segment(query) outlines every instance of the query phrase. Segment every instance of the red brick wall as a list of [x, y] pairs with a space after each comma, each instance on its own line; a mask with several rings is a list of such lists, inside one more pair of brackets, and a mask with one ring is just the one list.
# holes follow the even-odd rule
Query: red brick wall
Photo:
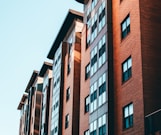
[[[143, 96], [142, 75], [142, 70], [141, 51], [140, 24], [139, 5], [139, 1], [137, 0], [122, 0], [122, 2], [119, 1], [121, 0], [113, 0], [113, 43], [114, 49], [113, 47], [114, 53], [114, 87], [115, 109], [115, 135], [143, 135], [144, 133], [144, 115]], [[124, 130], [123, 127], [123, 107], [132, 102], [133, 102], [134, 108], [134, 123], [132, 128]], [[130, 55], [132, 58], [132, 76], [126, 83], [125, 81], [122, 85], [122, 64]], [[130, 14], [130, 32], [127, 37], [122, 40], [121, 39], [121, 29], [120, 25], [123, 20], [125, 19], [128, 14]]]
[[[79, 104], [80, 96], [79, 98], [80, 86], [80, 49], [81, 51], [80, 46], [81, 48], [80, 44], [77, 43], [72, 45], [72, 64], [71, 69], [69, 74], [67, 74], [67, 69], [68, 57], [68, 53], [65, 57], [64, 72], [64, 92], [63, 97], [64, 95], [63, 102], [63, 111], [62, 124], [63, 122], [62, 133], [64, 135], [74, 135], [78, 134], [79, 130]], [[65, 129], [65, 117], [68, 113], [69, 115], [69, 127]], [[68, 88], [69, 86], [70, 88], [70, 97], [68, 101], [66, 101], [66, 91]]]
[[82, 32], [82, 36], [81, 49], [81, 72], [80, 93], [80, 121], [79, 130], [79, 134], [82, 135], [84, 134], [84, 130], [85, 132], [89, 127], [89, 113], [85, 113], [84, 107], [85, 103], [85, 99], [89, 94], [90, 80], [85, 80], [85, 69], [86, 65], [90, 62], [90, 48], [86, 49], [86, 25], [85, 25]]

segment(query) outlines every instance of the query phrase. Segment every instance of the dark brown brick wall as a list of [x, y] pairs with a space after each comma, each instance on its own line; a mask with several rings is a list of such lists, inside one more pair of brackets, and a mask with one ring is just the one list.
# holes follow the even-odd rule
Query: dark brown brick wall
[[161, 91], [161, 56], [160, 58], [161, 52], [161, 37], [160, 39], [161, 31], [161, 1], [159, 0], [153, 0], [153, 2], [149, 0], [144, 0], [140, 1], [140, 7], [141, 17], [140, 15], [141, 21], [141, 39], [142, 49], [141, 47], [142, 53], [143, 73], [144, 96], [145, 106], [145, 115], [146, 115], [161, 108], [161, 97], [160, 99]]

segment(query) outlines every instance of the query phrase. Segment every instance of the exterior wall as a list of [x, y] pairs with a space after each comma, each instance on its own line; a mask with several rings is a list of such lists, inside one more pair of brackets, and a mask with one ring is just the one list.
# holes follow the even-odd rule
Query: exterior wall
[[[129, 134], [144, 134], [144, 114], [143, 95], [143, 91], [142, 64], [141, 43], [140, 22], [140, 17], [139, 0], [131, 1], [125, 0], [119, 1], [121, 0], [113, 0], [113, 38], [114, 68], [114, 89], [115, 105], [114, 103], [115, 109], [115, 134], [119, 135], [122, 134], [122, 135]], [[128, 129], [124, 129], [123, 126], [123, 107], [127, 105], [132, 102], [134, 107], [133, 106], [134, 111], [133, 116], [134, 118], [132, 127]], [[130, 55], [132, 59], [132, 77], [128, 80], [126, 82], [122, 83], [122, 64]], [[122, 41], [121, 36], [121, 22], [125, 19], [128, 14], [130, 15], [130, 32]]]
[[66, 50], [66, 45], [65, 47], [62, 43], [57, 50], [55, 54], [55, 56], [53, 62], [53, 83], [52, 96], [51, 119], [51, 129], [50, 134], [53, 135], [61, 135], [62, 133], [62, 122], [61, 124], [62, 118], [62, 108], [63, 102], [62, 104], [63, 88], [64, 74], [64, 69], [61, 67], [64, 67], [64, 61]]
[[85, 99], [88, 95], [89, 97], [89, 91], [90, 81], [89, 77], [86, 81], [85, 76], [85, 68], [90, 61], [90, 48], [87, 48], [86, 50], [86, 35], [87, 29], [85, 24], [82, 31], [81, 48], [81, 73], [80, 77], [81, 75], [80, 82], [80, 116], [79, 133], [81, 135], [83, 135], [85, 131], [89, 130], [89, 112], [85, 113]]
[[26, 98], [23, 105], [22, 106], [21, 110], [20, 111], [21, 114], [19, 115], [21, 115], [20, 120], [19, 133], [19, 135], [26, 135], [26, 128], [27, 114], [27, 102], [28, 104], [27, 98]]
[[42, 85], [43, 79], [41, 77], [37, 77], [33, 85], [31, 86], [35, 88], [30, 90], [34, 91], [33, 92], [32, 97], [31, 95], [32, 100], [31, 98], [32, 102], [31, 107], [30, 113], [31, 111], [30, 122], [29, 120], [30, 124], [30, 130], [29, 135], [39, 135], [40, 131], [40, 123], [41, 115], [40, 117], [41, 112], [42, 98]]
[[40, 128], [41, 126], [41, 132], [40, 130], [41, 135], [46, 135], [48, 134], [49, 122], [50, 118], [49, 120], [49, 113], [50, 101], [49, 103], [50, 99], [50, 94], [51, 84], [52, 72], [51, 70], [47, 70], [46, 74], [44, 76], [43, 83], [42, 98], [42, 105], [41, 122], [40, 126], [41, 124]]
[[[85, 11], [85, 16], [84, 23], [87, 24], [87, 43], [89, 37], [90, 41], [89, 51], [88, 54], [90, 58], [90, 84], [87, 85], [90, 95], [90, 103], [89, 122], [88, 120], [89, 126], [89, 131], [91, 135], [93, 131], [99, 134], [99, 132], [100, 128], [104, 128], [105, 133], [103, 134], [108, 134], [108, 83], [108, 53], [107, 55], [108, 49], [107, 26], [107, 1], [100, 1], [102, 0], [95, 1], [89, 0], [84, 9]], [[105, 81], [104, 88], [105, 89], [101, 94], [99, 93], [101, 84], [100, 85], [100, 80], [104, 80]], [[96, 57], [96, 61], [94, 65], [92, 64], [93, 62], [93, 51], [95, 50]], [[95, 89], [96, 95], [96, 99], [93, 100], [95, 101], [91, 101], [93, 97], [94, 91], [93, 93], [93, 88]], [[103, 48], [103, 54], [100, 53], [100, 44], [102, 44]], [[88, 14], [89, 10], [90, 8], [90, 14], [89, 12]], [[91, 22], [89, 21], [93, 22], [95, 23], [89, 23]], [[103, 123], [101, 122], [104, 121]]]
[[49, 105], [49, 122], [48, 131], [48, 135], [51, 135], [51, 129], [52, 115], [52, 102], [53, 98], [52, 100], [53, 95], [52, 97], [53, 93], [53, 76], [50, 81], [51, 81], [50, 86], [50, 92]]
[[[75, 32], [78, 30], [80, 32], [81, 32], [80, 25], [76, 25], [79, 23], [75, 22], [74, 21], [74, 25], [76, 28], [71, 27], [71, 28], [68, 33], [66, 39], [65, 37], [65, 41], [67, 41], [67, 53], [65, 57], [64, 74], [64, 87], [63, 102], [63, 106], [62, 125], [63, 125], [62, 130], [62, 135], [72, 135], [79, 134], [79, 115], [80, 89], [80, 66], [81, 54], [80, 33]], [[66, 116], [69, 115], [69, 126], [67, 126], [66, 121]], [[67, 98], [67, 89], [70, 89], [70, 95], [68, 101]]]
[[161, 76], [161, 71], [160, 73], [161, 66], [161, 62], [160, 64], [161, 59], [160, 55], [161, 49], [160, 42], [161, 44], [161, 38], [157, 35], [161, 35], [161, 10], [160, 12], [161, 5], [161, 1], [159, 0], [153, 0], [155, 1], [151, 2], [148, 0], [140, 0], [139, 5], [140, 3], [140, 18], [141, 28], [141, 42], [142, 60], [143, 80], [144, 99], [145, 107], [145, 115], [147, 115], [159, 109], [161, 109], [161, 99], [160, 97], [161, 93], [160, 88], [161, 90], [161, 82], [160, 84]]

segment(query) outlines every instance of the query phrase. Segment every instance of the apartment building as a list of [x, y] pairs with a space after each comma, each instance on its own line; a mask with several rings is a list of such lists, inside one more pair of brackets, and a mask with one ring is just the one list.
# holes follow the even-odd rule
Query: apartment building
[[[73, 10], [69, 11], [51, 48], [47, 57], [53, 61], [52, 70], [52, 75], [50, 97], [48, 129], [48, 135], [135, 135], [161, 135], [161, 96], [161, 71], [160, 73], [161, 66], [160, 62], [161, 60], [160, 54], [161, 50], [161, 38], [158, 36], [161, 35], [161, 1], [157, 0], [152, 1], [146, 0], [75, 0], [84, 5], [84, 14], [78, 12]], [[27, 123], [26, 130], [29, 134], [33, 132], [33, 127], [30, 120], [33, 116], [32, 102], [34, 102], [35, 82], [38, 73], [34, 72], [29, 83], [27, 88], [28, 98], [26, 101], [28, 107], [27, 116]], [[43, 68], [43, 75], [40, 77], [50, 76]], [[19, 109], [22, 111], [25, 104], [20, 102]], [[21, 124], [20, 132], [23, 133], [23, 124]], [[24, 102], [24, 98], [21, 98], [22, 102]], [[45, 129], [42, 129], [42, 135]], [[22, 120], [24, 115], [22, 114]]]
[[[53, 86], [53, 95], [52, 110], [51, 135], [76, 134], [77, 134], [79, 122], [79, 81], [80, 75], [79, 77], [80, 63], [80, 36], [82, 27], [82, 23], [81, 23], [83, 18], [82, 13], [73, 10], [69, 10], [69, 11], [59, 32], [51, 48], [47, 57], [53, 60]], [[68, 107], [66, 101], [70, 96], [70, 100], [68, 102]], [[76, 69], [78, 69], [78, 71], [76, 74]], [[70, 128], [68, 127], [70, 124]]]
[[[62, 132], [63, 130], [62, 135], [72, 135], [79, 134], [79, 125], [80, 105], [80, 74], [81, 54], [81, 36], [83, 25], [82, 20], [78, 19], [80, 20], [73, 19], [63, 41], [67, 43], [67, 50], [65, 58], [64, 69], [64, 84], [63, 103], [62, 127], [63, 126]], [[79, 13], [76, 13], [82, 18], [83, 20], [83, 15]]]
[[17, 108], [19, 111], [20, 109], [20, 120], [19, 131], [19, 135], [26, 135], [26, 129], [27, 115], [27, 107], [28, 103], [27, 105], [28, 101], [27, 102], [28, 95], [27, 94], [23, 94], [23, 95]]
[[27, 122], [26, 127], [27, 125], [27, 135], [39, 135], [40, 129], [40, 122], [41, 116], [40, 118], [41, 108], [42, 100], [41, 100], [42, 98], [43, 78], [39, 77], [38, 75], [38, 71], [33, 71], [33, 73], [31, 77], [25, 90], [26, 93], [28, 93], [28, 107]]
[[90, 0], [86, 1], [78, 1], [85, 5], [84, 6], [84, 22], [87, 26], [84, 26], [83, 32], [87, 34], [82, 34], [82, 54], [81, 77], [81, 96], [80, 100], [81, 104], [81, 110], [80, 121], [80, 134], [88, 135], [91, 134], [108, 134], [108, 79], [108, 41], [107, 34], [108, 36], [107, 25], [107, 1], [103, 0]]
[[115, 102], [114, 106], [115, 110], [115, 134], [121, 135], [130, 134], [137, 134], [141, 135], [146, 134], [146, 135], [153, 134], [156, 132], [153, 128], [158, 127], [154, 122], [150, 123], [151, 126], [146, 127], [145, 118], [150, 117], [153, 112], [155, 112], [161, 108], [161, 99], [160, 97], [161, 93], [160, 88], [161, 90], [160, 78], [161, 80], [161, 71], [160, 73], [161, 65], [160, 63], [161, 59], [160, 55], [161, 49], [161, 45], [160, 47], [161, 39], [156, 35], [161, 35], [161, 15], [161, 9], [161, 1], [157, 0], [152, 1], [138, 0], [132, 1], [124, 0], [113, 0], [113, 21], [113, 36], [114, 70], [114, 91]]
[[44, 62], [44, 63], [41, 68], [39, 74], [39, 76], [43, 78], [43, 82], [42, 97], [41, 114], [40, 129], [40, 133], [38, 134], [43, 135], [48, 135], [48, 132], [50, 132], [51, 117], [49, 116], [51, 116], [50, 111], [51, 102], [52, 100], [51, 101], [52, 83], [52, 64], [47, 62]]

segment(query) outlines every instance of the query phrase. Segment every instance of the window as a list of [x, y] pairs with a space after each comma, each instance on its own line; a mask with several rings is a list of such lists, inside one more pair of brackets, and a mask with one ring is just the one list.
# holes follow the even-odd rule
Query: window
[[69, 124], [69, 115], [68, 113], [65, 117], [65, 129], [68, 128]]
[[89, 108], [90, 98], [88, 95], [85, 99], [85, 113], [89, 112]]
[[97, 0], [92, 0], [92, 11], [97, 4]]
[[132, 103], [128, 105], [123, 108], [123, 123], [124, 129], [125, 129], [129, 128], [133, 126], [133, 104]]
[[90, 135], [97, 135], [97, 121], [95, 120], [94, 122], [90, 123]]
[[92, 17], [92, 21], [91, 34], [91, 41], [92, 43], [95, 38], [96, 38], [97, 34], [97, 14], [96, 12], [93, 18]]
[[84, 135], [90, 135], [89, 132], [89, 130], [86, 130], [84, 133]]
[[87, 31], [87, 36], [86, 45], [86, 49], [90, 46], [91, 38], [91, 29], [90, 27]]
[[123, 21], [121, 24], [121, 35], [122, 39], [126, 37], [130, 31], [130, 16], [128, 15]]
[[95, 109], [96, 111], [97, 105], [97, 82], [95, 82], [92, 86], [91, 84], [90, 93], [90, 110], [91, 114]]
[[99, 31], [102, 29], [105, 24], [105, 1], [104, 1], [99, 8]]
[[91, 77], [97, 70], [97, 45], [91, 52]]
[[105, 35], [104, 35], [99, 42], [98, 46], [99, 44], [99, 63], [98, 64], [100, 68], [105, 62], [106, 60], [106, 53], [105, 55], [106, 51], [106, 39]]
[[66, 101], [68, 101], [70, 97], [70, 89], [69, 87], [66, 91]]
[[124, 82], [128, 80], [132, 75], [132, 59], [130, 56], [122, 65], [122, 81]]
[[98, 82], [99, 88], [99, 97], [98, 100], [99, 98], [98, 102], [99, 100], [98, 105], [101, 106], [104, 102], [105, 104], [106, 98], [106, 74], [105, 73], [99, 78]]
[[104, 114], [103, 116], [98, 119], [98, 123], [99, 131], [99, 135], [106, 135], [106, 115]]
[[67, 70], [67, 74], [69, 74], [71, 69], [71, 62], [72, 48], [72, 43], [69, 43], [68, 46], [68, 59]]
[[85, 68], [85, 80], [87, 80], [90, 76], [90, 62]]

